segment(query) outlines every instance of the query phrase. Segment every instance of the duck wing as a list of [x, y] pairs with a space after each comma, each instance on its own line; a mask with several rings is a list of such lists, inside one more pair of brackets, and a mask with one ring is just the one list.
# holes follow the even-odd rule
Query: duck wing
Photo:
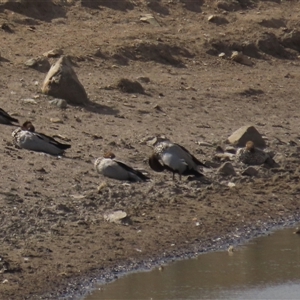
[[189, 155], [190, 155], [190, 158], [191, 156], [193, 162], [197, 165], [203, 166], [204, 167], [208, 167], [203, 163], [201, 162], [194, 156], [184, 147], [178, 144], [173, 144], [179, 147]]
[[150, 178], [146, 176], [141, 172], [137, 170], [136, 170], [122, 162], [117, 160], [112, 160], [115, 162], [124, 169], [129, 172], [134, 174], [140, 178], [141, 180], [145, 181], [150, 179]]
[[4, 123], [6, 123], [12, 122], [19, 123], [18, 119], [12, 117], [6, 112], [2, 109], [0, 107], [0, 121], [2, 118], [3, 122], [6, 118], [6, 122]]
[[44, 141], [57, 147], [60, 149], [65, 150], [71, 148], [71, 145], [67, 144], [63, 144], [57, 141], [53, 138], [42, 133], [35, 133], [36, 136]]

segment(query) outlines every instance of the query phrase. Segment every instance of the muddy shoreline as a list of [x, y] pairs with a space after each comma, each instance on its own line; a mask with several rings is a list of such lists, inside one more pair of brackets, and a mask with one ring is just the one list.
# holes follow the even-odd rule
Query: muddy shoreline
[[263, 223], [254, 229], [251, 225], [235, 231], [222, 238], [211, 238], [202, 244], [194, 244], [185, 249], [175, 249], [171, 256], [165, 257], [162, 255], [153, 255], [153, 257], [148, 259], [134, 262], [130, 261], [119, 262], [118, 266], [112, 267], [99, 271], [93, 272], [82, 278], [71, 280], [70, 281], [67, 289], [58, 290], [57, 292], [43, 295], [40, 299], [82, 300], [90, 293], [99, 286], [110, 283], [121, 278], [122, 277], [133, 272], [146, 272], [162, 265], [166, 265], [179, 260], [191, 259], [203, 254], [216, 251], [226, 251], [229, 246], [240, 246], [257, 237], [268, 235], [277, 230], [285, 228], [295, 227], [300, 221], [300, 213], [283, 217], [280, 219], [275, 221]]

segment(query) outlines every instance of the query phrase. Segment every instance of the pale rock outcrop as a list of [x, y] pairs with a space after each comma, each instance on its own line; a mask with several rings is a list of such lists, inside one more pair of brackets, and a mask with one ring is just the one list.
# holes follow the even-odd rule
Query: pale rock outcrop
[[80, 82], [74, 70], [73, 69], [69, 60], [66, 56], [62, 56], [54, 65], [52, 65], [43, 83], [42, 88], [43, 93], [57, 98], [64, 99], [70, 104], [77, 105], [82, 105], [88, 102], [87, 94], [83, 86]]

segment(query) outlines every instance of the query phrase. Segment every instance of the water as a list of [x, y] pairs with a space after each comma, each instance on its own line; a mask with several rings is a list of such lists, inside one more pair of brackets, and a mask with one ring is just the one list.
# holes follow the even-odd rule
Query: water
[[164, 267], [162, 272], [157, 269], [149, 272], [133, 273], [126, 276], [109, 284], [100, 286], [100, 290], [95, 291], [84, 300], [117, 299], [200, 299], [300, 299], [300, 235], [293, 234], [293, 229], [284, 229], [264, 237], [257, 238], [245, 246], [239, 247], [231, 255], [227, 252], [215, 252], [201, 255], [194, 259], [179, 261]]

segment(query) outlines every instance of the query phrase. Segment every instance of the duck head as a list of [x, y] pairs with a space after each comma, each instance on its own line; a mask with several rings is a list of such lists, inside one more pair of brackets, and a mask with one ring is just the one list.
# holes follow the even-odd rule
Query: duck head
[[253, 141], [248, 141], [246, 144], [246, 148], [245, 146], [246, 150], [248, 150], [250, 152], [255, 152], [255, 148], [254, 143]]
[[161, 172], [165, 170], [164, 166], [160, 163], [155, 153], [154, 153], [149, 157], [148, 162], [151, 169], [157, 172]]
[[27, 121], [26, 122], [25, 121], [21, 127], [22, 130], [26, 130], [31, 132], [35, 132], [35, 128], [32, 123], [33, 122]]
[[112, 152], [106, 152], [103, 156], [103, 158], [112, 159], [113, 159], [117, 156]]

